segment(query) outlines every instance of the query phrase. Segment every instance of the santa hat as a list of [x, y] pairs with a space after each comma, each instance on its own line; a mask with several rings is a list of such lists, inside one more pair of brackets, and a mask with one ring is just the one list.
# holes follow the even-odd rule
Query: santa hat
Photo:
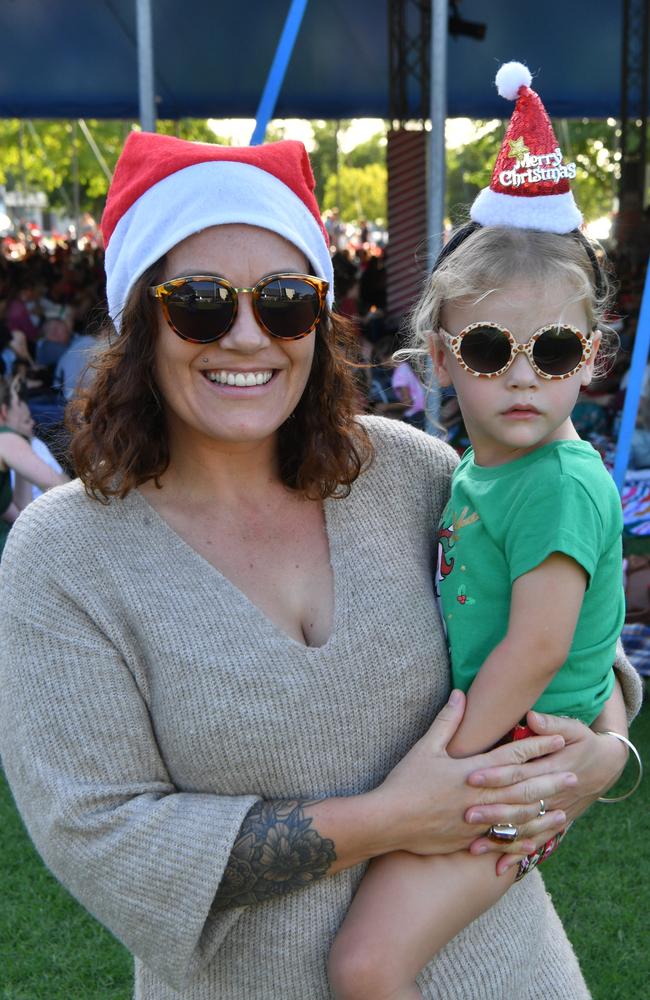
[[187, 141], [155, 133], [133, 132], [128, 137], [114, 173], [101, 223], [106, 249], [105, 263], [109, 313], [117, 327], [133, 283], [153, 264], [179, 242], [206, 227], [231, 223], [249, 224], [275, 232], [293, 244], [305, 255], [315, 275], [329, 281], [328, 304], [333, 302], [333, 273], [329, 245], [314, 195], [314, 179], [307, 153], [302, 142], [287, 140], [252, 147], [229, 147]]
[[530, 88], [532, 77], [530, 72], [522, 63], [510, 62], [500, 67], [495, 81], [499, 95], [509, 100], [517, 101], [494, 168], [490, 185], [479, 193], [470, 210], [471, 219], [482, 226], [501, 226], [539, 230], [561, 234], [577, 229], [582, 224], [582, 216], [571, 193], [569, 180], [576, 176], [576, 163], [565, 163], [548, 115], [537, 93]]

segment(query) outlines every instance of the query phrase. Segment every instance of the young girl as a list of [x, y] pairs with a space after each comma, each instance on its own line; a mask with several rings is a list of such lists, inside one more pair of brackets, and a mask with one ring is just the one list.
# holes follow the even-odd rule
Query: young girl
[[[622, 516], [617, 491], [597, 452], [575, 432], [570, 416], [581, 388], [589, 384], [602, 337], [598, 329], [604, 303], [604, 278], [591, 248], [575, 228], [575, 202], [563, 191], [525, 190], [539, 181], [540, 164], [562, 161], [558, 146], [528, 75], [517, 84], [518, 106], [501, 152], [518, 162], [507, 177], [519, 195], [487, 188], [472, 206], [473, 223], [456, 234], [441, 255], [414, 316], [417, 346], [428, 345], [440, 385], [454, 385], [472, 446], [453, 475], [451, 497], [440, 526], [436, 584], [450, 644], [454, 685], [468, 691], [466, 713], [449, 749], [455, 757], [482, 751], [511, 733], [515, 738], [528, 734], [519, 724], [529, 709], [576, 717], [591, 725], [613, 688], [614, 649], [624, 618], [621, 557]], [[505, 893], [511, 883], [550, 854], [564, 834], [558, 834], [522, 861], [511, 855], [496, 868], [492, 859], [464, 853], [430, 857], [394, 853], [372, 862], [334, 944], [328, 969], [336, 998], [402, 1000], [421, 997], [414, 978], [437, 951]], [[525, 142], [524, 104], [542, 111], [545, 136], [536, 117], [529, 130], [543, 146], [532, 154]], [[565, 818], [539, 802], [536, 834], [560, 828]], [[516, 840], [516, 827], [491, 828], [492, 837]], [[501, 154], [494, 174], [503, 188], [505, 172]]]

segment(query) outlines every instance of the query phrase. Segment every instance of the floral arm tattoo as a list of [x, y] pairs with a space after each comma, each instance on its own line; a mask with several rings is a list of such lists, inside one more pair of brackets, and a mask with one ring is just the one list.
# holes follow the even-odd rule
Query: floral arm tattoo
[[313, 802], [301, 800], [270, 800], [257, 803], [246, 815], [231, 853], [215, 899], [214, 909], [224, 910], [248, 905], [277, 897], [304, 887], [324, 877], [336, 858], [333, 841], [322, 837], [311, 827], [312, 819], [303, 810]]

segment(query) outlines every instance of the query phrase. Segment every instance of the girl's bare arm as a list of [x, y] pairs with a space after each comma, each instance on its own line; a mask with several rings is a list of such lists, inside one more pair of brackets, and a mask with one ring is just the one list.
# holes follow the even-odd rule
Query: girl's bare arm
[[449, 751], [453, 756], [468, 756], [493, 745], [523, 718], [567, 659], [570, 650], [586, 587], [586, 574], [579, 564], [565, 555], [554, 553], [535, 569], [518, 578], [513, 585], [507, 634], [484, 661], [467, 695], [467, 706], [463, 722], [450, 744]]

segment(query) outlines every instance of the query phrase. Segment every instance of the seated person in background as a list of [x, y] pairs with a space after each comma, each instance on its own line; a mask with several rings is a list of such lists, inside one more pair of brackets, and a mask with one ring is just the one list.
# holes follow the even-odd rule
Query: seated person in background
[[9, 328], [5, 321], [0, 317], [0, 356], [4, 364], [5, 373], [10, 375], [13, 369], [14, 363], [19, 359], [24, 361], [30, 365], [33, 363], [25, 335], [22, 331]]
[[94, 359], [106, 346], [106, 340], [102, 337], [87, 333], [74, 335], [69, 345], [56, 365], [53, 382], [53, 387], [61, 390], [66, 401], [72, 400], [77, 390], [88, 385], [93, 373], [89, 366]]
[[[12, 525], [20, 513], [32, 500], [32, 485], [44, 490], [68, 482], [68, 477], [52, 468], [36, 454], [30, 444], [33, 422], [26, 399], [26, 390], [23, 383], [15, 379], [10, 383], [5, 379], [0, 379], [0, 556]], [[14, 484], [12, 489], [12, 473], [14, 473]]]
[[392, 360], [392, 356], [394, 349], [394, 338], [389, 335], [384, 337], [375, 345], [372, 356], [372, 366], [370, 370], [370, 384], [368, 400], [370, 410], [377, 415], [400, 419], [408, 405], [399, 399], [392, 382], [395, 366]]
[[392, 386], [399, 400], [406, 405], [402, 418], [406, 422], [422, 430], [425, 428], [425, 407], [426, 397], [423, 385], [407, 361], [402, 361], [394, 370], [392, 378]]
[[36, 294], [36, 288], [27, 276], [21, 274], [13, 273], [10, 285], [5, 317], [7, 324], [11, 330], [19, 330], [23, 332], [30, 343], [35, 343], [39, 335], [39, 317], [36, 311], [32, 313], [30, 306], [34, 301]]
[[36, 346], [36, 358], [37, 364], [49, 369], [53, 374], [57, 364], [69, 346], [71, 336], [70, 327], [63, 319], [57, 318], [46, 319], [41, 329], [42, 335]]

